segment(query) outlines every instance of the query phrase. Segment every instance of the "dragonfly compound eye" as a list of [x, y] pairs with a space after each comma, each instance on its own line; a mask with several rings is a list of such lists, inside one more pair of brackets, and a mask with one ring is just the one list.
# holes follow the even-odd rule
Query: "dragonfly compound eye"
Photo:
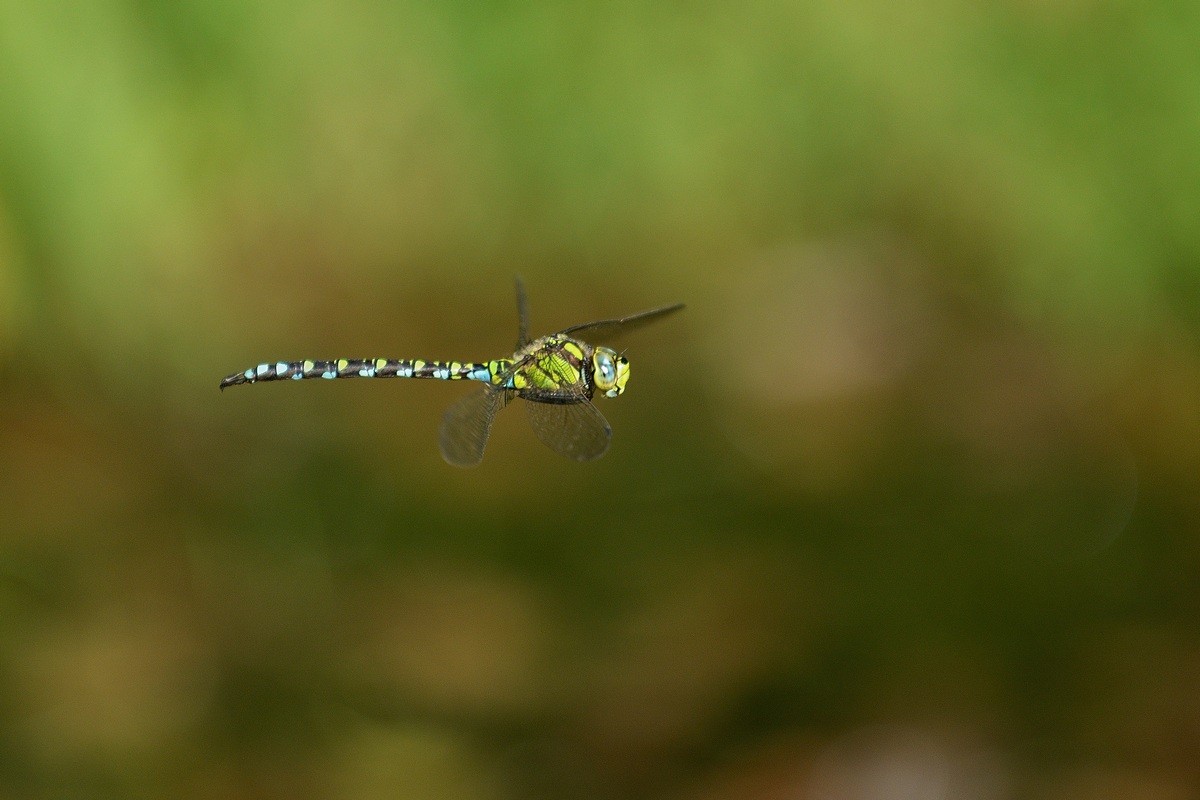
[[596, 387], [607, 394], [617, 386], [617, 353], [607, 348], [597, 347], [593, 353], [594, 379]]
[[603, 347], [598, 347], [594, 349], [593, 358], [594, 371], [593, 376], [596, 387], [607, 397], [615, 397], [623, 393], [628, 378], [629, 368], [628, 360], [611, 349]]

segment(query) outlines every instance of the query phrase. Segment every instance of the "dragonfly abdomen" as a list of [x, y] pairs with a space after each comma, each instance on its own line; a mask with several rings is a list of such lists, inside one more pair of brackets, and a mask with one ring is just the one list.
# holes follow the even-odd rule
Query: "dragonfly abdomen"
[[221, 389], [234, 385], [284, 380], [357, 378], [406, 378], [448, 380], [471, 380], [492, 383], [512, 364], [506, 360], [478, 363], [450, 361], [380, 359], [365, 359], [310, 360], [286, 362], [268, 362], [228, 376], [219, 383]]

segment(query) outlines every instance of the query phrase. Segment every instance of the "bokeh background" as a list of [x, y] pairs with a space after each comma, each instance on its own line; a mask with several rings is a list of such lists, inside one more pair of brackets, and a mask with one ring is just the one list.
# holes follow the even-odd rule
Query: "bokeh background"
[[[0, 4], [0, 798], [630, 798], [817, 800], [1197, 797], [1200, 780], [1200, 5], [1168, 2], [928, 2], [500, 3], [156, 0]], [[517, 410], [501, 416], [483, 466], [466, 472], [444, 465], [435, 446], [439, 416], [464, 387], [434, 382], [344, 381], [216, 389], [221, 376], [275, 358], [378, 356], [483, 359], [505, 354], [517, 335], [512, 280], [520, 272], [529, 288], [536, 333], [681, 300], [686, 312], [622, 340], [634, 365], [629, 393], [601, 406], [616, 430], [609, 455], [594, 464], [569, 464], [540, 445]]]

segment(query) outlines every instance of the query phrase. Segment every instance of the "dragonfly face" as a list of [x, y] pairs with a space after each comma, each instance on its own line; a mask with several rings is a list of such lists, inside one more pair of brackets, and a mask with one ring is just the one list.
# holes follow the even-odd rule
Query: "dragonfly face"
[[629, 360], [607, 347], [595, 347], [592, 358], [593, 364], [593, 380], [596, 386], [606, 397], [615, 398], [624, 392], [629, 376]]

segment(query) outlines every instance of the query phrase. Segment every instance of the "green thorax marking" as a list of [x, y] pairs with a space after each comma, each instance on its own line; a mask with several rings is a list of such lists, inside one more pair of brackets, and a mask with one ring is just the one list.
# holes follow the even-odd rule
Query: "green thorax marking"
[[590, 380], [587, 372], [588, 346], [576, 340], [553, 334], [534, 341], [514, 355], [516, 361], [527, 360], [516, 369], [512, 379], [513, 387], [519, 390], [530, 390], [534, 393], [576, 391], [589, 395]]

